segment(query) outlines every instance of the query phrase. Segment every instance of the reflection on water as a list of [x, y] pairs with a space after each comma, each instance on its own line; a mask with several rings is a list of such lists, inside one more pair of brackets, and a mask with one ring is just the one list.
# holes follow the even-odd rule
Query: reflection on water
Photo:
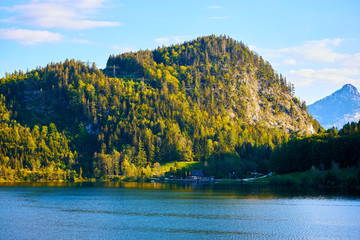
[[12, 183], [0, 185], [0, 239], [193, 239], [358, 239], [360, 235], [360, 197], [353, 193], [344, 193], [336, 191], [295, 188], [277, 188], [252, 184], [236, 185], [211, 185], [144, 183]]
[[360, 193], [356, 191], [327, 188], [318, 189], [299, 186], [285, 187], [280, 187], [257, 184], [207, 184], [185, 183], [166, 183], [130, 182], [101, 182], [65, 183], [28, 183], [0, 183], [0, 187], [49, 187], [60, 188], [64, 187], [71, 188], [88, 188], [92, 187], [101, 188], [124, 188], [131, 189], [154, 190], [167, 190], [177, 192], [201, 192], [207, 195], [221, 195], [233, 198], [262, 199], [291, 198], [304, 198], [308, 197], [319, 198], [360, 198]]

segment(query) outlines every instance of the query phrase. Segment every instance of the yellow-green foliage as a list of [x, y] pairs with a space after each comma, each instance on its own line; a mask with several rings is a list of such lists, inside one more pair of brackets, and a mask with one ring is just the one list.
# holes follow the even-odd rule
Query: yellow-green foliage
[[202, 162], [192, 161], [190, 162], [169, 162], [160, 166], [160, 171], [161, 175], [160, 176], [164, 175], [164, 174], [172, 171], [173, 172], [177, 172], [175, 171], [185, 169], [189, 171], [190, 171], [194, 169], [202, 169], [204, 165]]
[[[270, 65], [246, 46], [227, 37], [207, 36], [184, 44], [110, 57], [104, 71], [75, 60], [66, 60], [62, 63], [53, 63], [26, 73], [16, 72], [1, 79], [0, 86], [3, 102], [0, 106], [1, 118], [1, 129], [4, 139], [1, 144], [1, 164], [12, 169], [29, 169], [35, 172], [53, 165], [54, 169], [75, 170], [79, 173], [82, 168], [82, 178], [102, 178], [122, 176], [129, 179], [143, 179], [148, 177], [156, 162], [166, 166], [168, 162], [178, 162], [179, 167], [172, 167], [183, 169], [193, 165], [180, 166], [182, 162], [204, 162], [225, 154], [237, 152], [236, 159], [245, 161], [250, 170], [260, 169], [267, 171], [266, 161], [272, 149], [286, 140], [289, 136], [286, 128], [278, 129], [277, 125], [268, 126], [266, 121], [256, 122], [247, 115], [256, 111], [248, 108], [248, 101], [252, 96], [252, 91], [244, 82], [249, 81], [258, 84], [258, 92], [265, 94], [269, 89], [274, 91], [258, 98], [266, 100], [268, 104], [287, 106], [286, 98], [270, 98], [275, 93], [290, 96], [293, 87], [280, 75], [276, 74]], [[279, 111], [284, 115], [289, 115], [287, 107], [281, 107]], [[259, 114], [263, 114], [265, 108], [257, 110]], [[159, 174], [170, 171], [158, 169]], [[112, 75], [115, 65], [116, 77]], [[300, 108], [295, 101], [294, 107]], [[4, 112], [4, 107], [10, 110]], [[290, 124], [297, 124], [295, 120]]]

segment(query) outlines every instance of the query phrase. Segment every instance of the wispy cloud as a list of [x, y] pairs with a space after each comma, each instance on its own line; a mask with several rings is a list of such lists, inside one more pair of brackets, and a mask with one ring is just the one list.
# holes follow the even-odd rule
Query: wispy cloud
[[360, 52], [358, 53], [354, 53], [356, 54], [352, 55], [344, 60], [341, 64], [341, 65], [345, 67], [356, 68], [360, 68]]
[[211, 9], [221, 9], [224, 7], [217, 5], [213, 5], [208, 7]]
[[113, 45], [112, 47], [111, 45], [111, 49], [112, 49], [119, 52], [119, 53], [134, 52], [136, 51], [136, 49], [130, 46], [126, 45], [121, 46], [117, 45]]
[[211, 18], [211, 19], [216, 20], [222, 20], [230, 18], [227, 16], [214, 16], [212, 17]]
[[261, 52], [265, 57], [274, 58], [282, 58], [288, 56], [293, 56], [298, 58], [302, 58], [306, 60], [322, 62], [334, 62], [345, 59], [349, 55], [335, 52], [333, 47], [339, 46], [345, 39], [338, 38], [336, 39], [327, 39], [312, 41], [307, 41], [299, 46], [295, 46], [286, 48], [276, 49], [261, 49], [254, 46], [251, 46], [252, 49], [258, 52]]
[[348, 56], [347, 54], [342, 54], [334, 52], [333, 47], [338, 46], [345, 39], [341, 39], [340, 38], [336, 39], [326, 39], [318, 41], [310, 41], [306, 42], [301, 46], [287, 49], [290, 53], [294, 53], [304, 57], [306, 59], [314, 61], [327, 62], [335, 62], [341, 60], [342, 60]]
[[61, 40], [63, 36], [60, 34], [47, 31], [30, 30], [26, 29], [0, 29], [0, 39], [14, 40], [20, 42], [21, 44], [28, 45], [34, 45], [39, 43], [48, 42], [56, 42]]
[[253, 46], [249, 47], [257, 52], [265, 58], [275, 62], [277, 67], [290, 67], [290, 69], [285, 73], [288, 79], [298, 87], [302, 87], [311, 86], [315, 83], [338, 85], [349, 83], [360, 85], [360, 53], [348, 54], [337, 51], [337, 47], [344, 43], [346, 39], [339, 38], [334, 39], [327, 39], [312, 41], [307, 41], [298, 46], [294, 46], [286, 48], [276, 49], [263, 49]]
[[[77, 8], [85, 10], [90, 11], [94, 9], [96, 9], [104, 7], [105, 0], [79, 0], [75, 1], [71, 0], [58, 0], [57, 2], [65, 2], [68, 4], [70, 4], [77, 7]], [[56, 0], [52, 0], [54, 1], [56, 2]]]
[[296, 65], [297, 63], [298, 62], [294, 59], [292, 58], [288, 58], [286, 59], [285, 59], [281, 62], [285, 65]]
[[298, 86], [311, 86], [314, 82], [319, 82], [337, 85], [338, 84], [345, 84], [347, 83], [358, 84], [360, 83], [359, 79], [360, 73], [359, 69], [351, 68], [324, 68], [322, 69], [309, 69], [291, 70], [288, 75], [288, 78]]
[[155, 41], [156, 42], [160, 44], [165, 44], [171, 41], [171, 39], [169, 38], [156, 38]]
[[167, 37], [163, 37], [157, 38], [156, 37], [155, 42], [162, 45], [175, 44], [181, 43], [187, 40], [191, 39], [191, 36], [169, 36]]
[[79, 39], [75, 38], [70, 41], [74, 43], [85, 44], [93, 44], [95, 43], [87, 39]]
[[26, 4], [20, 5], [16, 5], [10, 8], [6, 8], [8, 12], [14, 13], [14, 16], [1, 20], [2, 22], [19, 23], [21, 24], [44, 28], [50, 28], [73, 29], [77, 30], [101, 27], [112, 27], [121, 25], [121, 22], [91, 20], [97, 16], [93, 16], [103, 7], [104, 0], [81, 0], [77, 1], [69, 0], [51, 0], [47, 1], [43, 0], [33, 0]]

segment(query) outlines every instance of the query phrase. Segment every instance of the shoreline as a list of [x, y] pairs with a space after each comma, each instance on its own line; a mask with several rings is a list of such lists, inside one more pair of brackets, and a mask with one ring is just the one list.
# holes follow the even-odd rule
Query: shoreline
[[316, 189], [350, 190], [353, 191], [360, 192], [360, 186], [356, 184], [349, 184], [345, 181], [338, 181], [337, 184], [328, 184], [327, 182], [315, 181], [313, 177], [319, 177], [318, 175], [310, 172], [295, 172], [295, 173], [275, 175], [277, 174], [268, 174], [260, 177], [239, 179], [218, 179], [210, 178], [196, 179], [162, 178], [140, 179], [137, 180], [133, 179], [127, 179], [118, 177], [103, 179], [105, 178], [99, 179], [91, 178], [87, 179], [85, 178], [73, 180], [51, 180], [47, 181], [43, 180], [37, 181], [20, 181], [18, 180], [12, 181], [0, 179], [0, 186], [16, 184], [39, 184], [60, 185], [83, 184], [92, 183], [96, 184], [117, 183], [150, 183], [173, 184], [215, 185], [259, 185], [273, 187], [300, 187]]

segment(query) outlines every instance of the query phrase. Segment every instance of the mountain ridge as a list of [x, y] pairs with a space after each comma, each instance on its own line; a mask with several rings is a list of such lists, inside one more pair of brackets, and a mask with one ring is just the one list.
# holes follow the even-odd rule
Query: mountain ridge
[[317, 119], [321, 125], [325, 128], [329, 128], [334, 127], [340, 128], [344, 125], [349, 122], [355, 122], [359, 121], [360, 117], [360, 94], [356, 87], [350, 84], [345, 84], [342, 88], [308, 106], [308, 109], [315, 119]]

